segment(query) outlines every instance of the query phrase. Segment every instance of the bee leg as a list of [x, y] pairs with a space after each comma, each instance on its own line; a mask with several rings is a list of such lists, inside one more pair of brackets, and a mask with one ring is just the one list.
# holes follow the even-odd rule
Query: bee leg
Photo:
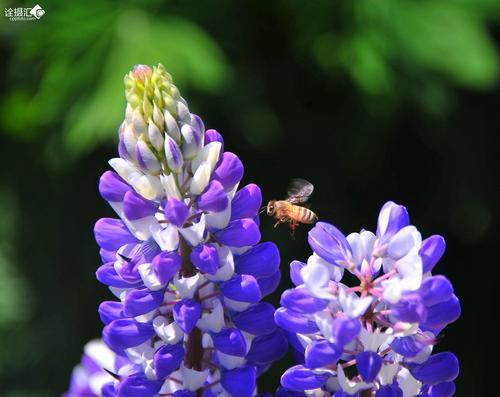
[[293, 222], [291, 222], [290, 225], [290, 235], [292, 239], [295, 239], [294, 234], [295, 234], [295, 230], [298, 225], [297, 223]]
[[276, 220], [278, 221], [274, 224], [274, 228], [276, 228], [281, 222], [281, 220]]

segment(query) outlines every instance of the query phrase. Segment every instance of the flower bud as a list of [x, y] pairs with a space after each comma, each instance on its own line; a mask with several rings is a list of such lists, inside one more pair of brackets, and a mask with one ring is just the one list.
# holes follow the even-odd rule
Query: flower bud
[[177, 173], [177, 172], [181, 171], [183, 164], [183, 157], [180, 149], [176, 142], [170, 136], [166, 136], [164, 147], [165, 151], [166, 161], [169, 168], [173, 172]]
[[182, 141], [182, 153], [185, 159], [190, 160], [194, 158], [198, 153], [201, 148], [203, 143], [202, 134], [194, 128], [188, 124], [184, 124], [181, 129]]

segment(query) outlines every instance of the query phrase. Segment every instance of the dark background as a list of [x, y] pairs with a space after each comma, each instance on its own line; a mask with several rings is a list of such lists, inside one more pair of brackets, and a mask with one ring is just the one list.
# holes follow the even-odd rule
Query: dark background
[[[487, 394], [495, 364], [496, 337], [493, 322], [499, 310], [493, 292], [498, 284], [494, 251], [498, 246], [498, 157], [500, 117], [500, 3], [492, 0], [264, 1], [88, 1], [82, 2], [44, 1], [45, 15], [38, 21], [13, 21], [0, 16], [0, 106], [0, 397], [48, 397], [63, 393], [86, 340], [99, 336], [101, 327], [96, 311], [99, 302], [112, 296], [93, 276], [100, 260], [91, 229], [99, 217], [115, 215], [97, 193], [97, 178], [108, 168], [107, 159], [116, 156], [116, 131], [124, 112], [122, 77], [135, 63], [164, 63], [192, 109], [204, 119], [207, 128], [217, 128], [224, 136], [227, 150], [238, 153], [246, 167], [243, 183], [255, 182], [261, 186], [265, 200], [284, 197], [289, 179], [300, 176], [313, 182], [316, 188], [311, 202], [320, 219], [332, 222], [347, 234], [364, 228], [375, 230], [378, 211], [387, 199], [406, 205], [422, 235], [441, 234], [447, 239], [447, 252], [435, 271], [449, 276], [462, 303], [463, 317], [444, 331], [445, 337], [436, 350], [453, 350], [461, 360], [461, 374], [457, 381], [457, 396], [479, 396]], [[283, 277], [280, 291], [290, 286], [287, 267], [292, 259], [307, 259], [306, 227], [300, 226], [295, 241], [290, 240], [286, 226], [273, 230], [271, 219], [261, 218], [263, 240], [274, 240], [281, 249]], [[260, 391], [273, 391], [289, 362], [283, 360], [259, 380]], [[1, 0], [4, 7], [31, 7], [35, 4]], [[269, 300], [279, 303], [279, 291]]]

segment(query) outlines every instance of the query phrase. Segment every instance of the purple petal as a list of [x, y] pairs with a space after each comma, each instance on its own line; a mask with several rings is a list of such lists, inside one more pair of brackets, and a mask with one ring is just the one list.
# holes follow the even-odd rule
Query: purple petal
[[269, 276], [273, 274], [279, 269], [280, 259], [279, 251], [276, 245], [271, 242], [266, 242], [257, 245], [244, 253], [244, 254], [235, 257], [235, 271], [240, 274], [250, 274], [257, 278]]
[[361, 325], [359, 319], [355, 318], [353, 319], [346, 316], [342, 316], [344, 317], [339, 317], [334, 320], [332, 326], [332, 336], [336, 344], [343, 347], [349, 343], [356, 338], [361, 330]]
[[202, 273], [214, 274], [217, 272], [219, 265], [219, 258], [217, 250], [214, 244], [203, 244], [194, 248], [191, 253], [190, 256], [191, 261], [195, 267], [199, 269]]
[[113, 321], [103, 329], [103, 333], [105, 334], [105, 338], [111, 348], [119, 350], [137, 346], [145, 342], [155, 334], [154, 328], [151, 324], [138, 322], [132, 319], [119, 319]]
[[224, 211], [227, 207], [228, 203], [228, 199], [227, 194], [223, 186], [220, 182], [216, 180], [212, 180], [201, 195], [199, 196], [197, 204], [199, 209], [206, 211], [217, 212]]
[[255, 389], [256, 385], [256, 372], [254, 367], [250, 366], [246, 366], [234, 369], [230, 371], [226, 371], [222, 372], [221, 377], [221, 384], [228, 393], [234, 396], [243, 397], [251, 397]]
[[454, 383], [452, 382], [444, 382], [436, 385], [431, 386], [428, 392], [429, 397], [451, 397], [455, 394], [456, 388]]
[[154, 381], [150, 380], [143, 374], [134, 374], [124, 378], [120, 382], [117, 389], [117, 397], [152, 397], [156, 395], [160, 390], [162, 385], [162, 381]]
[[265, 335], [258, 336], [252, 340], [251, 347], [246, 357], [247, 360], [256, 364], [263, 364], [278, 360], [284, 356], [288, 349], [288, 343], [282, 330], [276, 329], [273, 333]]
[[235, 326], [248, 333], [256, 335], [272, 333], [276, 328], [276, 324], [274, 321], [274, 316], [275, 308], [269, 303], [263, 302], [250, 306], [247, 310], [240, 312], [235, 312], [232, 316], [232, 320]]
[[275, 313], [275, 320], [277, 325], [287, 331], [294, 333], [301, 333], [305, 334], [314, 333], [319, 330], [315, 322], [309, 319], [302, 315], [295, 313], [284, 308], [278, 308]]
[[136, 317], [147, 313], [152, 311], [160, 306], [163, 301], [164, 291], [151, 291], [146, 288], [131, 290], [126, 296], [124, 303], [124, 312], [127, 316], [132, 317]]
[[99, 191], [101, 195], [106, 201], [113, 202], [122, 202], [125, 194], [133, 189], [118, 175], [114, 172], [110, 171], [106, 171], [101, 177], [99, 181]]
[[257, 281], [253, 276], [249, 275], [236, 275], [229, 280], [221, 284], [220, 289], [223, 295], [228, 298], [234, 300], [244, 302], [254, 303], [258, 302], [261, 298], [261, 292], [258, 285]]
[[182, 342], [174, 345], [165, 345], [161, 347], [155, 352], [154, 357], [154, 364], [156, 376], [160, 379], [164, 379], [174, 371], [178, 369], [184, 358], [185, 351]]
[[214, 179], [219, 180], [226, 190], [230, 190], [242, 179], [244, 171], [243, 169], [243, 165], [239, 158], [233, 153], [229, 152], [225, 152], [222, 157], [222, 161], [217, 167], [214, 172]]
[[157, 205], [153, 202], [145, 199], [134, 191], [128, 191], [124, 196], [123, 207], [123, 211], [127, 219], [131, 220], [135, 220], [154, 215], [157, 209]]
[[154, 258], [152, 262], [153, 268], [156, 274], [158, 279], [161, 284], [165, 284], [169, 282], [179, 269], [181, 264], [181, 259], [179, 254], [175, 250], [170, 252], [162, 252], [156, 256]]
[[311, 370], [307, 368], [302, 365], [297, 365], [290, 368], [282, 375], [281, 380], [281, 385], [286, 388], [297, 391], [301, 391], [315, 389], [323, 386], [328, 378], [328, 374], [316, 374]]
[[431, 306], [448, 300], [452, 297], [453, 293], [453, 287], [449, 280], [445, 277], [441, 275], [437, 275], [424, 280], [421, 287], [418, 291], [419, 295], [420, 295], [425, 306]]
[[382, 366], [383, 361], [381, 356], [375, 352], [371, 351], [365, 351], [360, 353], [356, 357], [356, 366], [357, 370], [363, 381], [368, 382], [372, 382], [378, 375]]
[[420, 296], [418, 294], [414, 293], [405, 295], [399, 300], [399, 302], [391, 307], [391, 313], [394, 317], [400, 321], [411, 323], [417, 323], [424, 322], [427, 317], [427, 311]]
[[201, 315], [202, 310], [200, 304], [196, 301], [192, 299], [184, 299], [181, 301], [176, 303], [173, 308], [173, 315], [174, 319], [178, 325], [185, 333], [189, 334], [196, 324]]
[[251, 218], [257, 214], [262, 204], [262, 197], [260, 188], [254, 184], [249, 184], [244, 187], [237, 192], [234, 197], [231, 203], [231, 220], [245, 218]]
[[[117, 393], [116, 395], [117, 392], [115, 388], [114, 382], [110, 382], [105, 384], [101, 387], [101, 391], [102, 397], [116, 397]], [[67, 396], [65, 397], [69, 397], [71, 396]]]
[[301, 275], [301, 270], [306, 264], [300, 261], [296, 260], [295, 260], [290, 263], [290, 277], [292, 282], [297, 286], [298, 286], [304, 283], [304, 282]]
[[114, 266], [114, 262], [110, 262], [103, 265], [98, 268], [96, 275], [97, 280], [104, 284], [112, 287], [123, 288], [130, 288], [139, 285], [141, 279], [138, 279], [136, 283], [132, 283], [123, 279], [120, 275], [118, 275], [116, 271]]
[[376, 394], [376, 397], [403, 397], [403, 391], [396, 385], [384, 385], [386, 386], [382, 386], [377, 390]]
[[412, 365], [409, 367], [410, 371], [414, 378], [424, 383], [431, 385], [436, 385], [440, 383], [453, 381], [458, 375], [459, 371], [459, 362], [455, 355], [449, 352], [442, 352], [429, 357], [428, 360], [421, 364]]
[[167, 164], [170, 169], [174, 172], [179, 172], [183, 165], [183, 157], [180, 149], [176, 142], [171, 137], [167, 135], [165, 141], [165, 155]]
[[421, 328], [425, 330], [430, 330], [439, 332], [448, 324], [457, 320], [461, 313], [461, 309], [460, 304], [458, 298], [453, 294], [451, 298], [445, 302], [442, 302], [436, 305], [431, 306], [427, 308], [427, 318], [425, 322], [421, 324]]
[[98, 311], [101, 321], [106, 325], [117, 319], [125, 317], [123, 311], [123, 306], [122, 302], [112, 301], [103, 301], [99, 306]]
[[280, 304], [284, 307], [297, 313], [310, 314], [323, 310], [328, 304], [328, 300], [316, 298], [311, 295], [306, 288], [296, 288], [287, 290], [283, 293], [281, 297]]
[[445, 241], [443, 237], [438, 235], [433, 235], [424, 240], [419, 251], [419, 254], [422, 259], [423, 267], [423, 273], [425, 273], [432, 270], [443, 255], [445, 251], [446, 245]]
[[126, 244], [138, 242], [138, 240], [133, 236], [125, 225], [121, 220], [109, 218], [101, 218], [96, 223], [94, 229], [94, 233], [96, 241], [101, 248], [111, 251], [116, 251], [121, 247]]
[[106, 250], [101, 248], [99, 251], [100, 259], [101, 257], [101, 262], [104, 264], [110, 262], [115, 262], [117, 258], [116, 253], [116, 251], [112, 251]]
[[305, 364], [307, 368], [313, 369], [335, 364], [343, 353], [343, 349], [332, 343], [329, 343], [326, 339], [316, 341], [312, 341], [306, 348], [305, 353]]
[[221, 142], [221, 149], [220, 153], [223, 153], [224, 149], [224, 140], [221, 134], [217, 131], [213, 129], [209, 129], [205, 131], [204, 144], [205, 146], [210, 143], [215, 141], [220, 142]]
[[281, 272], [278, 270], [270, 276], [266, 277], [261, 277], [257, 279], [258, 284], [261, 292], [262, 297], [264, 297], [274, 292], [278, 287], [280, 283], [281, 279]]
[[225, 229], [216, 232], [215, 235], [218, 241], [222, 244], [234, 247], [252, 246], [256, 244], [260, 241], [261, 235], [257, 224], [251, 219], [245, 218], [232, 221]]
[[164, 206], [164, 210], [166, 219], [172, 224], [178, 227], [182, 227], [186, 220], [189, 214], [189, 209], [185, 203], [175, 198], [170, 198]]
[[409, 216], [406, 208], [391, 201], [385, 203], [380, 212], [378, 220], [376, 236], [381, 240], [381, 243], [385, 243], [402, 228], [409, 225]]
[[390, 345], [393, 350], [397, 353], [405, 357], [413, 357], [417, 355], [425, 346], [425, 344], [420, 342], [415, 336], [408, 336], [404, 337], [400, 337], [396, 338], [392, 341]]
[[247, 347], [245, 339], [241, 331], [236, 328], [226, 328], [215, 334], [212, 337], [215, 349], [223, 353], [234, 356], [243, 357], [245, 356], [247, 351]]
[[322, 222], [317, 222], [315, 226], [309, 231], [308, 238], [309, 244], [316, 254], [330, 263], [344, 266], [352, 260], [352, 250], [345, 236], [334, 226], [330, 224]]

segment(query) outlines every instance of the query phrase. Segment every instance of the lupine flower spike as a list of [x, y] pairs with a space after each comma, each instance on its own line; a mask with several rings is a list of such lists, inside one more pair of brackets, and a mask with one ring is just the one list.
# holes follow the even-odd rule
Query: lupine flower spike
[[[449, 280], [441, 275], [432, 275], [434, 268], [446, 249], [442, 236], [435, 235], [423, 240], [417, 228], [410, 224], [406, 208], [389, 201], [383, 207], [379, 215], [376, 234], [366, 230], [345, 236], [333, 225], [319, 221], [309, 233], [308, 240], [313, 252], [306, 262], [294, 261], [290, 264], [290, 276], [296, 287], [284, 292], [281, 297], [281, 306], [275, 314], [276, 323], [286, 331], [300, 364], [290, 368], [282, 375], [279, 396], [307, 396], [445, 397], [453, 396], [455, 388], [453, 381], [459, 373], [458, 359], [450, 352], [432, 353], [440, 332], [460, 315], [460, 305]], [[344, 274], [351, 273], [358, 282], [353, 287], [343, 284]]]
[[[139, 64], [125, 78], [127, 105], [125, 119], [119, 130], [119, 157], [109, 161], [114, 171], [105, 171], [99, 182], [99, 192], [116, 212], [120, 219], [102, 218], [95, 225], [95, 236], [103, 263], [96, 272], [97, 279], [109, 287], [118, 300], [104, 301], [99, 308], [99, 314], [104, 324], [103, 341], [116, 358], [107, 363], [104, 374], [90, 389], [97, 396], [111, 397], [196, 396], [229, 396], [248, 397], [256, 394], [256, 378], [287, 351], [287, 342], [283, 331], [275, 326], [273, 305], [259, 301], [275, 290], [280, 280], [280, 256], [276, 246], [269, 242], [260, 243], [261, 238], [257, 214], [262, 202], [260, 188], [253, 183], [237, 190], [243, 175], [243, 164], [235, 154], [224, 150], [224, 139], [215, 129], [206, 130], [200, 117], [193, 115], [162, 65], [152, 68]], [[71, 397], [87, 395], [69, 392]], [[91, 376], [78, 377], [82, 383]]]

